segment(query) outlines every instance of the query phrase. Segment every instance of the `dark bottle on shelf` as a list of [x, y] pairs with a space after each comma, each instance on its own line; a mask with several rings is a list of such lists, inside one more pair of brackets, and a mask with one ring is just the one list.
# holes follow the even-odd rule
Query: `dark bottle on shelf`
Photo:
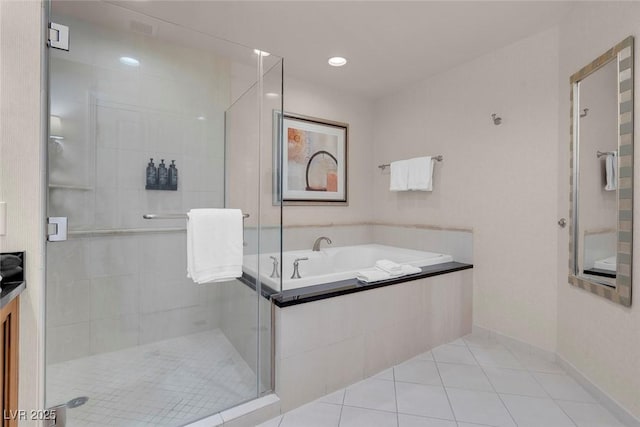
[[168, 176], [169, 186], [171, 190], [177, 190], [178, 180], [178, 172], [177, 168], [175, 164], [175, 160], [170, 161], [172, 162], [170, 166], [169, 165]]
[[153, 162], [153, 158], [150, 158], [150, 161], [146, 169], [146, 186], [147, 188], [151, 188], [157, 185], [158, 177], [158, 170], [154, 164]]
[[168, 186], [168, 169], [167, 169], [165, 164], [164, 163], [164, 159], [161, 159], [161, 163], [158, 168], [158, 184], [160, 189], [166, 189]]

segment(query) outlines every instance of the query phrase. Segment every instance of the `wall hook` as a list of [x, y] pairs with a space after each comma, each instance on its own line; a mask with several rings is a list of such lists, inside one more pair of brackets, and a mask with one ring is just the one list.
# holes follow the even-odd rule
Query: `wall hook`
[[496, 115], [498, 114], [492, 112], [491, 117], [495, 126], [500, 125], [502, 121], [502, 118]]
[[588, 108], [584, 108], [580, 113], [580, 117], [582, 118], [587, 116], [588, 114], [589, 109]]

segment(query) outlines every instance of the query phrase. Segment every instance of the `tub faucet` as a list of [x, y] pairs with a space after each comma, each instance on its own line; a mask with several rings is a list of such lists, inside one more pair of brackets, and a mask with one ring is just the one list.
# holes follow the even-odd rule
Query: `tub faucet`
[[278, 266], [279, 266], [278, 260], [276, 257], [272, 256], [269, 257], [273, 260], [273, 268], [270, 278], [280, 278], [279, 271], [277, 270], [279, 270]]
[[313, 251], [319, 251], [320, 249], [320, 245], [323, 240], [325, 240], [328, 244], [332, 244], [332, 240], [327, 237], [326, 237], [323, 236], [316, 239], [313, 246]]
[[308, 257], [304, 257], [302, 258], [296, 258], [293, 264], [294, 268], [293, 275], [292, 273], [291, 279], [297, 279], [301, 278], [300, 274], [299, 273], [299, 261], [302, 261], [310, 259]]

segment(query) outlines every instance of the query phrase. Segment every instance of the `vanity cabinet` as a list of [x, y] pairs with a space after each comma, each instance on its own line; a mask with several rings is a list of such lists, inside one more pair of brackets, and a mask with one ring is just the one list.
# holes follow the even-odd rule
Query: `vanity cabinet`
[[18, 369], [19, 347], [19, 296], [17, 296], [3, 307], [0, 310], [0, 343], [2, 343], [0, 354], [0, 364], [2, 376], [1, 400], [2, 404], [2, 427], [13, 427], [18, 425], [18, 417], [13, 415], [18, 413]]

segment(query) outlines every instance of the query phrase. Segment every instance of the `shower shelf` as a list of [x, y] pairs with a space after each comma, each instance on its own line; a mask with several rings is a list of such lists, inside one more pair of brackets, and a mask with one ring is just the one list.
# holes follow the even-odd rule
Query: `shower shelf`
[[62, 184], [49, 184], [48, 187], [52, 189], [64, 189], [68, 190], [87, 191], [93, 191], [94, 189], [93, 187], [83, 186], [70, 185]]

